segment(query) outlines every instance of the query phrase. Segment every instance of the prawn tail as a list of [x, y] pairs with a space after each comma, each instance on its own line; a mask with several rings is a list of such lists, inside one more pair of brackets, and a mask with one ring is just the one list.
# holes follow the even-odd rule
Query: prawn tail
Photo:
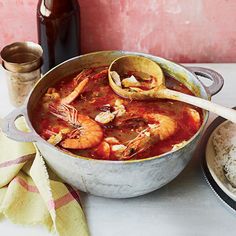
[[87, 84], [88, 84], [89, 78], [87, 77], [81, 81], [74, 89], [70, 94], [65, 97], [61, 99], [61, 103], [64, 104], [69, 104], [73, 102], [84, 90]]

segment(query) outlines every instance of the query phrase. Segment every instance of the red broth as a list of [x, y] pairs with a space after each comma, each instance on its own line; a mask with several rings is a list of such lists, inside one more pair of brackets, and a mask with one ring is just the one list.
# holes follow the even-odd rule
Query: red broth
[[[70, 105], [76, 108], [80, 114], [88, 116], [94, 120], [96, 116], [100, 113], [108, 110], [113, 113], [116, 100], [119, 100], [125, 108], [126, 112], [122, 116], [114, 118], [111, 122], [104, 124], [97, 122], [102, 129], [103, 134], [103, 138], [100, 143], [93, 147], [85, 149], [72, 149], [68, 148], [67, 151], [77, 155], [95, 159], [118, 160], [141, 159], [159, 155], [169, 151], [177, 144], [190, 139], [198, 130], [202, 123], [202, 110], [191, 105], [176, 101], [164, 99], [159, 99], [151, 101], [131, 101], [120, 97], [113, 92], [109, 85], [106, 72], [98, 74], [98, 70], [105, 69], [94, 69], [88, 83], [83, 91]], [[148, 125], [154, 122], [145, 117], [152, 114], [160, 114], [171, 118], [175, 122], [176, 126], [174, 133], [168, 137], [162, 140], [159, 138], [143, 144], [140, 149], [135, 151], [127, 157], [122, 157], [122, 154], [117, 155], [113, 150], [113, 145], [122, 145], [123, 148], [128, 146], [129, 142], [134, 139], [142, 132], [149, 127]], [[35, 112], [34, 126], [42, 138], [48, 140], [52, 134], [56, 134], [64, 128], [72, 126], [65, 121], [53, 115], [47, 105], [45, 107], [45, 100], [42, 96]], [[61, 99], [71, 93], [77, 84], [74, 79], [76, 75], [74, 74], [64, 78], [54, 86], [54, 90], [58, 93]], [[168, 88], [188, 94], [193, 95], [191, 91], [185, 86], [171, 77], [166, 76], [166, 84]], [[104, 145], [100, 145], [108, 137], [113, 137], [117, 139], [119, 143]], [[64, 149], [59, 142], [56, 147]], [[52, 99], [51, 104], [58, 104], [58, 100], [54, 102]], [[91, 133], [89, 138], [93, 139], [93, 133]], [[192, 114], [197, 114], [198, 119]], [[109, 150], [109, 156], [107, 152]]]

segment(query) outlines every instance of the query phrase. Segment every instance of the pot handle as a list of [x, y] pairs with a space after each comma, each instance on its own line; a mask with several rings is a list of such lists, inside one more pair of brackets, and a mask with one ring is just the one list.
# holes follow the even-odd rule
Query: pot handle
[[34, 142], [38, 140], [38, 137], [35, 131], [26, 132], [21, 131], [16, 127], [15, 123], [16, 119], [22, 116], [25, 116], [26, 114], [25, 107], [21, 107], [14, 110], [4, 118], [1, 122], [1, 129], [2, 131], [7, 137], [16, 141], [27, 142]]
[[199, 67], [188, 67], [189, 70], [193, 73], [198, 76], [201, 76], [205, 78], [210, 79], [213, 83], [209, 86], [204, 85], [204, 86], [207, 90], [208, 94], [209, 92], [210, 96], [212, 96], [218, 93], [222, 88], [224, 84], [224, 80], [222, 76], [217, 72], [211, 69]]

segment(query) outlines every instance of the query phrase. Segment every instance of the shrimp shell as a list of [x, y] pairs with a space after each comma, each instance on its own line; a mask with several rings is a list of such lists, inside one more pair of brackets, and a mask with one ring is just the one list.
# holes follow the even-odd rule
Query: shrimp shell
[[149, 124], [150, 129], [151, 137], [158, 140], [158, 139], [162, 141], [168, 138], [174, 134], [177, 128], [177, 122], [170, 117], [160, 114], [152, 114], [148, 115], [144, 115], [144, 118], [148, 121], [153, 121], [154, 124]]
[[130, 159], [135, 155], [147, 149], [152, 145], [158, 141], [161, 141], [166, 139], [173, 135], [176, 132], [177, 128], [177, 122], [171, 118], [165, 115], [159, 114], [147, 114], [143, 116], [144, 120], [149, 123], [148, 128], [145, 129], [139, 133], [137, 137], [129, 141], [121, 159]]
[[69, 104], [75, 100], [83, 91], [89, 80], [88, 76], [87, 78], [86, 78], [79, 83], [71, 93], [67, 96], [61, 99], [61, 103], [64, 104]]
[[78, 112], [73, 106], [65, 105], [60, 105], [57, 107], [52, 107], [51, 105], [51, 109], [50, 112], [57, 117], [65, 121], [73, 127], [75, 128], [71, 133], [67, 135], [67, 136], [60, 144], [63, 148], [74, 149], [84, 149], [91, 148], [96, 146], [102, 141], [103, 137], [103, 133], [102, 129], [98, 123], [89, 117], [85, 115], [78, 114]]

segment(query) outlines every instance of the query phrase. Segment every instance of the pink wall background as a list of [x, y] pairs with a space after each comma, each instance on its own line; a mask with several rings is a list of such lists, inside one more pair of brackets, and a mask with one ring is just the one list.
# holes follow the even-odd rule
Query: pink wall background
[[[171, 59], [180, 62], [236, 62], [236, 0], [79, 0], [81, 8], [82, 40], [82, 49], [83, 53], [99, 50], [118, 49], [145, 52], [150, 53]], [[0, 38], [0, 48], [14, 41], [29, 40], [37, 42], [36, 27], [36, 20], [35, 16], [36, 10], [37, 0], [0, 0], [0, 27], [1, 31]]]

